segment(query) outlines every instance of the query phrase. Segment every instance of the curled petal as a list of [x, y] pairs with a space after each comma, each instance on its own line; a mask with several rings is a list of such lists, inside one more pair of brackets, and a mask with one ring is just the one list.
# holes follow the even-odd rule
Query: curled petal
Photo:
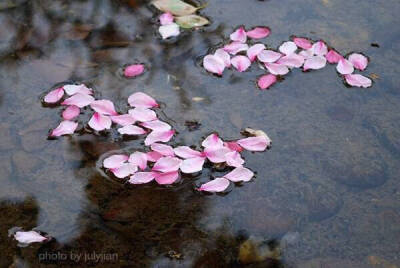
[[250, 170], [246, 168], [242, 167], [237, 167], [229, 173], [223, 176], [225, 178], [233, 182], [248, 181], [254, 176], [254, 173]]
[[239, 145], [238, 145], [236, 141], [231, 141], [227, 142], [224, 142], [224, 147], [228, 148], [230, 151], [234, 151], [241, 152], [243, 151], [243, 148]]
[[80, 113], [80, 108], [74, 105], [70, 105], [72, 106], [69, 106], [63, 111], [62, 116], [64, 120], [71, 120], [78, 116]]
[[221, 148], [216, 149], [210, 148], [206, 148], [204, 151], [206, 157], [213, 163], [222, 163], [226, 161], [226, 157], [225, 155], [231, 151], [228, 148], [224, 147]]
[[343, 59], [343, 56], [341, 55], [337, 52], [335, 50], [331, 49], [326, 55], [327, 56], [325, 56], [328, 62], [332, 64], [337, 63], [342, 59]]
[[228, 179], [222, 178], [217, 178], [213, 180], [202, 185], [198, 188], [199, 191], [216, 192], [220, 192], [224, 191], [228, 187], [230, 183]]
[[48, 239], [37, 232], [35, 231], [17, 231], [14, 236], [15, 239], [19, 242], [24, 244], [28, 244], [38, 242], [42, 242]]
[[203, 65], [206, 70], [210, 72], [221, 76], [225, 68], [225, 64], [223, 60], [219, 57], [214, 55], [208, 55], [204, 57], [203, 61]]
[[96, 100], [91, 96], [86, 94], [79, 93], [77, 93], [65, 100], [60, 104], [65, 105], [74, 105], [79, 107], [80, 108], [84, 107], [91, 104], [91, 103]]
[[89, 121], [88, 124], [91, 128], [97, 131], [101, 131], [105, 129], [110, 129], [112, 124], [111, 120], [108, 116], [102, 115], [99, 113], [95, 112]]
[[270, 50], [262, 50], [257, 56], [258, 60], [265, 63], [272, 63], [277, 61], [282, 55], [283, 54]]
[[44, 97], [44, 101], [47, 103], [56, 103], [63, 97], [64, 93], [64, 91], [62, 87], [55, 89], [51, 91]]
[[217, 134], [214, 133], [210, 135], [202, 142], [202, 146], [206, 148], [217, 149], [223, 147], [223, 142], [219, 137]]
[[247, 37], [245, 29], [242, 27], [240, 27], [230, 35], [230, 39], [233, 41], [241, 42], [242, 43], [246, 43], [247, 39]]
[[179, 177], [179, 173], [176, 171], [171, 171], [173, 172], [163, 173], [159, 173], [155, 176], [155, 180], [156, 180], [158, 184], [162, 185], [166, 185], [174, 183]]
[[341, 74], [349, 74], [353, 73], [354, 69], [353, 64], [349, 61], [343, 58], [337, 63], [336, 70]]
[[167, 131], [171, 129], [171, 127], [169, 124], [164, 122], [157, 119], [157, 120], [150, 121], [141, 123], [140, 125], [146, 128], [157, 131]]
[[219, 58], [224, 62], [225, 66], [225, 67], [229, 68], [231, 65], [231, 61], [229, 53], [228, 53], [224, 50], [222, 48], [215, 50], [214, 56], [218, 57]]
[[178, 158], [174, 157], [167, 156], [165, 157], [161, 157], [154, 165], [152, 169], [154, 171], [156, 171], [166, 173], [179, 170], [178, 169], [181, 164], [182, 160]]
[[174, 17], [170, 12], [166, 12], [166, 13], [161, 14], [159, 18], [161, 26], [162, 25], [167, 25], [173, 23], [174, 19]]
[[271, 74], [267, 74], [260, 77], [257, 82], [258, 87], [263, 90], [267, 89], [271, 86], [277, 82], [277, 77], [275, 75]]
[[266, 48], [264, 44], [256, 44], [252, 46], [247, 50], [247, 56], [252, 62], [256, 60], [258, 55], [261, 51], [265, 50], [265, 48]]
[[128, 162], [134, 165], [139, 167], [142, 171], [143, 170], [147, 168], [147, 154], [142, 152], [133, 152], [129, 157]]
[[66, 93], [71, 96], [77, 93], [85, 94], [88, 95], [92, 95], [93, 93], [92, 89], [86, 87], [86, 85], [82, 84], [77, 85], [71, 84], [69, 85], [64, 85], [63, 87]]
[[124, 178], [129, 176], [133, 174], [137, 171], [138, 167], [130, 163], [124, 163], [119, 167], [110, 169], [110, 170], [116, 177], [120, 178]]
[[261, 39], [267, 37], [270, 33], [270, 29], [267, 27], [256, 27], [251, 30], [247, 32], [247, 37], [254, 39]]
[[349, 60], [353, 65], [355, 68], [362, 71], [365, 70], [368, 64], [368, 58], [361, 54], [357, 53], [354, 53], [349, 56]]
[[133, 125], [127, 125], [120, 128], [119, 127], [117, 131], [122, 135], [142, 135], [148, 133], [145, 130], [140, 127]]
[[305, 38], [298, 37], [294, 37], [293, 40], [296, 45], [301, 48], [307, 50], [311, 48], [312, 48], [312, 44], [310, 40]]
[[161, 157], [162, 159], [163, 155], [157, 152], [151, 151], [146, 153], [147, 161], [152, 162], [157, 162]]
[[285, 65], [274, 63], [265, 63], [265, 65], [269, 72], [274, 75], [284, 75], [288, 73], [289, 71], [289, 69]]
[[106, 158], [105, 160], [104, 158], [103, 164], [104, 168], [108, 168], [109, 169], [121, 167], [129, 158], [129, 156], [122, 154], [117, 154]]
[[50, 136], [56, 137], [58, 136], [70, 134], [73, 134], [76, 129], [78, 125], [78, 123], [73, 121], [65, 120], [66, 121], [62, 121], [51, 133]]
[[158, 107], [159, 107], [158, 103], [151, 97], [148, 95], [142, 92], [136, 92], [129, 96], [128, 101], [129, 105], [133, 107], [149, 108]]
[[190, 147], [186, 146], [180, 146], [175, 148], [174, 147], [174, 151], [175, 155], [184, 159], [192, 158], [197, 157], [202, 157], [203, 155], [202, 153], [192, 149]]
[[124, 114], [120, 115], [110, 116], [112, 122], [116, 123], [122, 126], [125, 126], [134, 124], [136, 121], [136, 120], [132, 115], [128, 114]]
[[155, 151], [163, 155], [164, 156], [173, 156], [175, 155], [174, 150], [171, 146], [163, 144], [158, 143], [155, 143], [151, 144], [151, 150]]
[[132, 65], [126, 66], [124, 69], [124, 76], [130, 78], [138, 76], [145, 72], [145, 66], [142, 64], [134, 64]]
[[362, 75], [358, 74], [348, 74], [344, 76], [347, 83], [348, 84], [352, 86], [366, 88], [371, 87], [372, 83], [372, 80]]
[[147, 108], [137, 107], [139, 108], [135, 108], [128, 111], [131, 116], [133, 116], [134, 119], [141, 122], [145, 122], [152, 121], [157, 119], [157, 115], [156, 114], [153, 110]]
[[148, 146], [156, 142], [168, 142], [173, 136], [175, 132], [174, 130], [169, 130], [167, 131], [153, 131], [146, 137], [145, 141], [145, 145]]
[[322, 56], [313, 56], [305, 60], [303, 68], [305, 72], [306, 71], [309, 69], [312, 69], [317, 70], [315, 69], [320, 69], [326, 66], [326, 58]]
[[151, 182], [155, 177], [156, 173], [154, 172], [138, 172], [134, 174], [133, 174], [128, 181], [129, 183], [134, 184], [143, 184]]
[[271, 143], [271, 141], [265, 136], [258, 136], [254, 137], [250, 137], [238, 140], [237, 142], [240, 146], [249, 151], [264, 151]]
[[319, 41], [315, 43], [314, 43], [311, 49], [312, 49], [314, 55], [321, 56], [323, 56], [327, 54], [328, 53], [328, 49], [326, 45], [323, 41]]
[[251, 65], [251, 61], [246, 56], [240, 55], [232, 58], [231, 63], [239, 72], [243, 72], [247, 70], [250, 66]]
[[118, 114], [115, 110], [113, 102], [112, 102], [108, 100], [94, 100], [90, 105], [90, 106], [94, 111], [99, 113], [103, 115], [118, 115]]
[[193, 157], [195, 158], [190, 158], [183, 160], [180, 166], [181, 171], [184, 173], [193, 173], [201, 171], [203, 167], [205, 160], [205, 158], [203, 157]]
[[230, 152], [225, 154], [226, 162], [229, 166], [236, 167], [241, 167], [244, 163], [245, 162], [241, 157], [240, 153], [239, 153], [236, 151], [232, 152]]
[[297, 68], [301, 67], [304, 63], [305, 60], [304, 57], [298, 54], [294, 53], [293, 53], [280, 58], [277, 62], [278, 64], [282, 64], [292, 68]]
[[244, 44], [240, 42], [233, 42], [229, 44], [228, 44], [223, 47], [223, 50], [227, 52], [232, 55], [236, 55], [238, 53], [242, 51], [247, 51], [249, 47], [248, 46], [247, 44]]
[[286, 55], [292, 54], [293, 53], [297, 50], [297, 46], [294, 42], [290, 41], [286, 41], [288, 42], [284, 42], [279, 48], [279, 51]]
[[164, 40], [170, 37], [177, 36], [180, 34], [179, 25], [175, 23], [171, 23], [169, 24], [160, 26], [159, 28], [159, 32]]

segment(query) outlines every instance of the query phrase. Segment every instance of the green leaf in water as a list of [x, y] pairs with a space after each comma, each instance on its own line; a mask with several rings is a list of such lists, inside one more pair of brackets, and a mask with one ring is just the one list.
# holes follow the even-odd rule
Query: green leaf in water
[[180, 0], [153, 0], [152, 3], [156, 8], [164, 12], [169, 12], [177, 16], [183, 16], [192, 14], [196, 12], [198, 8], [195, 7]]
[[185, 28], [189, 28], [200, 27], [209, 24], [209, 20], [203, 17], [196, 15], [189, 15], [185, 16], [175, 17], [176, 22], [180, 27]]

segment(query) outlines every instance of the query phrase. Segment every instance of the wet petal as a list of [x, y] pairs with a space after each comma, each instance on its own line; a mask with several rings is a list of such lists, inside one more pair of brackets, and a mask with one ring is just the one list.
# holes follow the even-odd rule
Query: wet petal
[[129, 105], [133, 107], [149, 108], [158, 107], [159, 107], [158, 103], [151, 97], [148, 95], [142, 92], [136, 92], [129, 96], [128, 101]]
[[177, 156], [185, 159], [190, 158], [198, 157], [202, 157], [203, 155], [201, 152], [194, 150], [187, 146], [181, 146], [174, 148], [174, 152]]
[[129, 158], [129, 156], [122, 154], [117, 154], [106, 158], [105, 160], [104, 158], [103, 164], [104, 168], [109, 168], [109, 169], [113, 168], [117, 168], [122, 166]]
[[122, 126], [125, 126], [133, 124], [137, 121], [135, 119], [132, 115], [128, 114], [124, 114], [120, 115], [110, 116], [112, 122], [116, 123]]
[[102, 115], [96, 112], [95, 112], [89, 121], [88, 124], [91, 128], [97, 131], [101, 131], [105, 129], [110, 129], [112, 124], [111, 120], [108, 116]]
[[332, 64], [334, 63], [338, 63], [342, 58], [343, 60], [343, 56], [342, 56], [334, 50], [332, 49], [325, 55], [327, 56], [325, 56], [328, 62]]
[[299, 52], [299, 55], [303, 56], [306, 59], [308, 59], [314, 56], [313, 54], [313, 50], [311, 49], [307, 49], [309, 50], [303, 50]]
[[292, 54], [293, 53], [297, 50], [297, 46], [294, 42], [290, 41], [286, 41], [279, 47], [279, 51], [286, 55]]
[[142, 152], [135, 152], [131, 154], [130, 155], [128, 161], [130, 163], [134, 165], [139, 167], [142, 171], [143, 170], [147, 168], [147, 154]]
[[163, 158], [163, 155], [157, 152], [151, 151], [146, 153], [147, 161], [152, 162], [157, 162], [162, 156]]
[[130, 163], [124, 163], [119, 167], [115, 168], [111, 168], [110, 170], [116, 177], [120, 178], [124, 178], [129, 176], [133, 174], [137, 171], [138, 167]]
[[167, 25], [173, 23], [174, 19], [174, 17], [170, 12], [166, 12], [166, 13], [161, 14], [159, 18], [161, 26], [162, 25]]
[[85, 94], [88, 95], [92, 95], [93, 93], [92, 89], [91, 89], [85, 86], [87, 85], [82, 84], [76, 85], [73, 84], [69, 85], [64, 85], [63, 87], [66, 93], [71, 96], [77, 93]]
[[78, 123], [73, 121], [65, 120], [66, 121], [62, 121], [51, 133], [50, 136], [56, 137], [59, 136], [69, 134], [73, 134], [76, 129], [78, 125]]
[[230, 152], [225, 154], [226, 162], [229, 166], [237, 167], [241, 167], [244, 163], [245, 162], [242, 158], [240, 154], [236, 151], [232, 152]]
[[368, 58], [361, 54], [357, 53], [354, 53], [350, 55], [348, 59], [352, 63], [355, 68], [362, 71], [365, 70], [368, 64]]
[[51, 91], [44, 97], [44, 101], [47, 103], [56, 103], [63, 97], [64, 93], [64, 91], [62, 87], [55, 89]]
[[156, 180], [158, 184], [162, 185], [166, 185], [174, 183], [179, 177], [179, 173], [176, 171], [171, 171], [173, 172], [164, 173], [160, 173], [156, 175], [155, 180]]
[[203, 157], [193, 157], [195, 158], [190, 158], [183, 160], [180, 166], [181, 171], [184, 173], [193, 173], [201, 171], [203, 167], [205, 160], [205, 158]]
[[292, 68], [299, 68], [303, 65], [305, 60], [304, 57], [295, 53], [293, 53], [280, 58], [277, 62], [278, 64], [282, 64]]
[[145, 72], [145, 66], [142, 64], [134, 64], [132, 65], [126, 66], [124, 69], [124, 76], [130, 78], [138, 76]]
[[270, 50], [262, 50], [257, 56], [258, 60], [265, 63], [272, 63], [277, 61], [282, 55], [283, 54]]
[[319, 56], [323, 56], [327, 54], [328, 53], [328, 49], [326, 45], [323, 41], [319, 41], [315, 43], [314, 43], [312, 47], [313, 53], [315, 55]]
[[217, 49], [214, 54], [214, 56], [215, 56], [219, 58], [224, 62], [225, 66], [225, 67], [229, 68], [231, 65], [231, 61], [229, 53], [228, 53], [221, 48], [222, 49]]
[[267, 89], [271, 86], [277, 82], [277, 77], [275, 75], [271, 74], [267, 74], [260, 77], [257, 82], [258, 87], [263, 90]]
[[347, 74], [349, 75], [345, 75], [345, 79], [348, 84], [352, 86], [367, 88], [372, 86], [372, 80], [362, 75], [358, 74]]
[[307, 50], [311, 48], [312, 48], [312, 44], [310, 40], [305, 38], [298, 37], [294, 37], [293, 40], [296, 45], [301, 48]]
[[210, 135], [202, 142], [202, 146], [206, 148], [210, 148], [217, 149], [223, 147], [223, 142], [219, 137], [217, 134], [214, 133]]
[[154, 171], [162, 172], [165, 173], [169, 172], [176, 171], [178, 170], [182, 160], [176, 157], [174, 157], [167, 156], [159, 159], [154, 165], [152, 169]]
[[343, 58], [337, 63], [336, 70], [341, 74], [349, 74], [353, 73], [354, 69], [353, 64], [349, 61]]
[[62, 116], [64, 120], [71, 120], [76, 117], [80, 114], [80, 108], [74, 105], [70, 105], [72, 106], [69, 106], [63, 111]]
[[267, 27], [256, 27], [249, 31], [247, 31], [247, 37], [254, 39], [259, 39], [267, 37], [270, 33], [270, 29]]
[[84, 107], [91, 104], [91, 103], [96, 100], [91, 96], [86, 94], [79, 93], [77, 93], [72, 96], [68, 98], [61, 103], [63, 105], [74, 105], [79, 107], [80, 108]]
[[128, 181], [129, 183], [134, 184], [143, 184], [151, 182], [155, 177], [156, 173], [152, 172], [138, 172], [134, 174], [133, 174]]
[[242, 27], [240, 27], [230, 35], [230, 39], [233, 41], [241, 42], [242, 43], [246, 43], [247, 39], [247, 37], [245, 29]]
[[224, 147], [221, 148], [216, 149], [212, 148], [206, 148], [204, 151], [205, 155], [209, 160], [210, 161], [214, 163], [222, 163], [226, 161], [226, 157], [225, 155], [231, 151], [228, 148]]
[[177, 36], [180, 34], [179, 25], [178, 25], [175, 23], [170, 23], [172, 24], [164, 25], [160, 26], [159, 28], [159, 32], [164, 40], [170, 37]]
[[48, 239], [37, 232], [35, 231], [17, 231], [14, 236], [14, 237], [17, 241], [21, 243], [28, 244], [38, 242], [42, 242]]
[[231, 59], [231, 63], [239, 72], [243, 72], [247, 70], [250, 66], [251, 65], [251, 61], [247, 57], [242, 55], [237, 55], [239, 56], [236, 56]]
[[266, 48], [264, 44], [256, 44], [252, 46], [247, 50], [247, 56], [252, 62], [256, 60], [258, 55], [261, 51], [265, 50], [265, 48]]
[[103, 115], [118, 115], [118, 114], [115, 110], [113, 102], [112, 102], [108, 100], [94, 100], [90, 105], [91, 108], [96, 112]]
[[127, 125], [120, 128], [119, 127], [117, 131], [122, 135], [142, 135], [148, 133], [145, 130], [140, 127], [133, 125]]
[[229, 180], [228, 180], [224, 178], [217, 178], [215, 179], [200, 186], [201, 187], [197, 189], [200, 191], [215, 192], [220, 192], [224, 191], [228, 187], [230, 183]]
[[223, 47], [223, 50], [227, 52], [232, 55], [236, 55], [238, 53], [242, 51], [247, 51], [249, 47], [248, 46], [247, 44], [244, 44], [240, 42], [233, 42], [229, 44], [228, 44]]
[[257, 136], [255, 137], [250, 137], [238, 140], [237, 142], [240, 146], [249, 151], [264, 151], [271, 143], [271, 142], [268, 137], [262, 136]]
[[136, 121], [145, 122], [152, 121], [157, 119], [157, 115], [156, 114], [153, 110], [145, 108], [139, 107], [137, 108], [131, 109], [128, 111], [130, 115], [134, 117]]
[[224, 142], [224, 147], [225, 147], [232, 151], [242, 152], [243, 150], [243, 148], [239, 145], [238, 145], [236, 141], [230, 141], [228, 142]]
[[229, 173], [223, 176], [225, 178], [233, 182], [248, 181], [254, 176], [254, 173], [250, 170], [244, 167], [237, 167]]
[[285, 65], [274, 63], [265, 63], [265, 65], [268, 70], [271, 74], [278, 75], [284, 75], [288, 73], [289, 71], [289, 69]]
[[313, 70], [320, 69], [326, 66], [326, 58], [322, 56], [313, 56], [305, 60], [303, 68], [304, 70], [305, 71], [309, 69], [315, 69]]
[[206, 70], [210, 72], [215, 74], [222, 75], [223, 72], [225, 68], [225, 64], [223, 60], [219, 57], [214, 55], [208, 55], [204, 57], [203, 61], [203, 65]]
[[168, 123], [158, 120], [154, 120], [152, 121], [144, 122], [140, 124], [142, 126], [149, 129], [157, 131], [167, 131], [171, 129], [171, 127]]
[[164, 156], [173, 156], [175, 155], [174, 150], [171, 146], [163, 144], [158, 143], [155, 143], [151, 144], [151, 150], [155, 151], [163, 155]]
[[168, 142], [173, 136], [175, 132], [174, 130], [169, 130], [167, 131], [153, 131], [146, 137], [145, 141], [145, 145], [148, 146], [156, 142]]

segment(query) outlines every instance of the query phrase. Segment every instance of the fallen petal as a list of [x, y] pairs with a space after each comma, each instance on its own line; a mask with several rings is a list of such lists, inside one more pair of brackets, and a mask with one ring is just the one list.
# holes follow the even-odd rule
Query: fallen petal
[[119, 114], [115, 111], [115, 110], [113, 102], [112, 102], [108, 100], [94, 100], [90, 105], [91, 108], [96, 112], [103, 115], [112, 115], [114, 116]]
[[258, 55], [261, 51], [265, 50], [265, 48], [266, 48], [264, 44], [256, 44], [252, 46], [247, 50], [247, 56], [252, 62], [256, 60]]
[[303, 68], [304, 71], [306, 71], [309, 69], [313, 69], [315, 70], [320, 69], [326, 66], [326, 58], [322, 56], [313, 56], [305, 60]]
[[312, 44], [310, 40], [305, 38], [298, 37], [294, 37], [293, 40], [296, 45], [301, 48], [307, 50], [311, 48], [312, 48]]
[[244, 163], [245, 162], [242, 158], [240, 154], [236, 151], [232, 152], [230, 152], [225, 154], [226, 162], [229, 166], [237, 167], [241, 167]]
[[129, 96], [128, 101], [129, 105], [133, 107], [149, 108], [158, 107], [159, 107], [158, 103], [151, 97], [148, 95], [142, 92], [136, 92]]
[[314, 43], [312, 47], [313, 53], [315, 55], [319, 56], [323, 56], [327, 54], [328, 53], [328, 49], [326, 45], [323, 41], [319, 41], [315, 43]]
[[162, 185], [166, 185], [174, 183], [179, 177], [179, 173], [176, 171], [171, 171], [173, 172], [164, 173], [160, 173], [155, 176], [155, 180], [156, 180], [158, 184]]
[[309, 50], [303, 50], [299, 52], [299, 55], [303, 56], [306, 59], [308, 59], [314, 56], [313, 51], [312, 49], [307, 49]]
[[127, 125], [120, 128], [119, 127], [117, 131], [122, 135], [142, 135], [148, 133], [145, 130], [140, 127], [133, 125]]
[[249, 151], [264, 151], [271, 143], [271, 142], [267, 137], [263, 136], [257, 136], [255, 137], [250, 137], [238, 140], [237, 142], [240, 146]]
[[143, 184], [151, 182], [155, 177], [156, 173], [152, 172], [138, 172], [134, 174], [133, 174], [128, 181], [129, 183], [134, 184]]
[[271, 86], [277, 82], [277, 77], [275, 75], [271, 74], [268, 74], [261, 76], [258, 80], [257, 84], [259, 88], [263, 90], [267, 89]]
[[73, 134], [76, 129], [78, 125], [78, 123], [73, 121], [65, 120], [66, 121], [62, 121], [51, 133], [50, 136], [56, 137], [59, 136], [69, 134]]
[[122, 154], [117, 154], [106, 158], [105, 160], [104, 158], [103, 164], [104, 168], [112, 169], [113, 168], [118, 168], [122, 166], [129, 158], [129, 156]]
[[294, 42], [290, 41], [286, 41], [279, 47], [279, 51], [286, 55], [292, 54], [293, 53], [297, 50], [297, 46]]
[[86, 85], [82, 84], [76, 85], [72, 84], [70, 85], [64, 85], [63, 87], [66, 93], [71, 96], [77, 93], [85, 94], [88, 95], [92, 95], [93, 93], [92, 89], [86, 87]]
[[357, 53], [353, 53], [349, 56], [348, 60], [352, 63], [355, 68], [362, 71], [365, 70], [368, 64], [368, 58], [361, 54]]
[[239, 72], [243, 72], [247, 70], [250, 66], [251, 65], [251, 61], [247, 57], [242, 55], [237, 55], [239, 56], [236, 56], [231, 59], [231, 63]]
[[267, 27], [256, 27], [251, 30], [247, 32], [247, 37], [254, 39], [259, 39], [267, 37], [270, 33], [270, 29]]
[[226, 161], [226, 157], [225, 155], [231, 151], [228, 148], [224, 147], [221, 148], [216, 149], [212, 148], [206, 148], [204, 151], [206, 157], [213, 163], [222, 163]]
[[157, 162], [162, 156], [163, 158], [163, 155], [157, 152], [151, 151], [146, 153], [147, 161], [152, 162]]
[[264, 63], [272, 63], [277, 61], [282, 55], [283, 54], [270, 50], [262, 50], [257, 56], [258, 60]]
[[284, 75], [288, 73], [289, 72], [289, 68], [288, 70], [287, 66], [275, 63], [265, 63], [265, 65], [269, 72], [274, 75]]
[[349, 74], [353, 73], [354, 69], [353, 65], [350, 61], [343, 58], [341, 59], [340, 59], [336, 67], [336, 70], [341, 74]]
[[124, 76], [130, 78], [138, 76], [142, 74], [145, 70], [145, 66], [142, 64], [135, 64], [127, 66], [126, 66], [124, 70]]
[[174, 130], [169, 130], [167, 131], [153, 131], [146, 137], [145, 141], [145, 145], [148, 146], [156, 142], [168, 142], [173, 136], [175, 132]]
[[169, 172], [176, 171], [178, 170], [180, 165], [182, 161], [181, 159], [174, 157], [167, 156], [159, 159], [154, 165], [152, 169], [154, 171], [162, 172], [165, 173]]
[[122, 126], [125, 126], [134, 124], [136, 121], [134, 117], [129, 114], [122, 114], [124, 115], [120, 115], [110, 116], [110, 117], [112, 121], [113, 122], [118, 124]]
[[110, 169], [110, 170], [116, 177], [120, 178], [124, 178], [129, 176], [133, 174], [137, 171], [138, 167], [130, 163], [124, 163], [119, 167]]
[[70, 105], [72, 106], [69, 106], [63, 111], [62, 116], [64, 120], [71, 120], [78, 116], [80, 113], [80, 108], [74, 105]]
[[164, 156], [173, 156], [175, 155], [174, 150], [171, 146], [163, 144], [158, 143], [155, 143], [151, 144], [151, 150], [155, 151], [163, 155]]
[[343, 56], [336, 52], [336, 51], [332, 49], [325, 55], [327, 56], [325, 56], [328, 62], [332, 64], [337, 63], [342, 59], [343, 59]]
[[64, 93], [64, 91], [62, 87], [55, 89], [51, 91], [44, 97], [44, 101], [47, 103], [56, 103], [63, 97]]
[[134, 165], [139, 167], [142, 171], [143, 170], [147, 168], [147, 154], [142, 152], [133, 152], [129, 157], [128, 162]]
[[225, 147], [232, 151], [242, 152], [243, 150], [243, 148], [239, 145], [238, 145], [236, 141], [230, 141], [228, 142], [224, 142], [224, 147]]
[[137, 107], [138, 108], [130, 109], [128, 112], [134, 119], [141, 122], [145, 122], [152, 121], [157, 119], [157, 115], [156, 114], [153, 110], [147, 108]]
[[181, 146], [174, 148], [174, 152], [177, 156], [185, 159], [190, 158], [198, 157], [202, 157], [203, 155], [201, 152], [194, 150], [187, 146]]
[[228, 187], [230, 183], [229, 180], [228, 180], [224, 178], [217, 178], [215, 179], [200, 186], [201, 187], [197, 189], [200, 191], [215, 192], [220, 192], [224, 191]]
[[15, 239], [19, 242], [24, 244], [28, 244], [38, 242], [42, 242], [48, 239], [37, 232], [35, 231], [17, 231], [14, 236]]
[[206, 148], [218, 149], [219, 148], [223, 147], [223, 142], [219, 137], [217, 134], [214, 133], [210, 135], [202, 142], [202, 146]]
[[167, 131], [171, 129], [171, 127], [168, 123], [161, 121], [157, 119], [157, 120], [150, 121], [141, 123], [140, 125], [146, 128], [157, 131]]
[[193, 173], [201, 171], [203, 167], [205, 160], [205, 158], [203, 157], [193, 157], [195, 158], [190, 158], [183, 160], [180, 166], [181, 171], [184, 173]]
[[166, 12], [166, 13], [161, 14], [159, 18], [161, 26], [162, 25], [167, 25], [173, 23], [174, 19], [174, 17], [170, 12]]
[[91, 128], [97, 131], [101, 131], [105, 129], [110, 129], [111, 127], [112, 122], [110, 118], [110, 117], [103, 115], [97, 112], [95, 112], [89, 121], [88, 124]]
[[247, 39], [247, 37], [245, 29], [242, 27], [240, 27], [230, 35], [230, 39], [233, 41], [241, 42], [242, 43], [246, 43]]
[[239, 42], [233, 42], [229, 44], [228, 44], [223, 47], [223, 50], [227, 52], [232, 55], [236, 55], [238, 53], [242, 51], [247, 51], [249, 47], [247, 46], [249, 45]]
[[250, 180], [254, 175], [254, 173], [250, 170], [244, 167], [237, 167], [229, 173], [223, 176], [225, 178], [233, 182], [237, 182], [244, 181], [246, 182]]
[[293, 53], [280, 58], [277, 62], [278, 64], [282, 64], [292, 68], [299, 68], [303, 65], [305, 60], [304, 57], [298, 54], [294, 53]]
[[229, 53], [228, 53], [224, 50], [222, 48], [215, 50], [214, 56], [218, 57], [219, 58], [224, 62], [225, 66], [225, 67], [229, 68], [231, 65], [231, 61]]
[[348, 84], [352, 86], [359, 87], [367, 88], [372, 86], [372, 80], [362, 75], [358, 74], [347, 74], [346, 76], [345, 74], [345, 79]]
[[161, 33], [162, 39], [166, 39], [170, 37], [178, 36], [180, 34], [179, 25], [175, 23], [171, 23], [171, 24], [159, 26], [159, 30], [160, 35]]
[[221, 76], [225, 68], [225, 64], [223, 60], [219, 57], [214, 55], [208, 55], [204, 57], [203, 61], [203, 65], [206, 70], [210, 72]]
[[91, 96], [86, 94], [79, 93], [77, 93], [65, 100], [60, 104], [65, 105], [74, 105], [79, 107], [80, 108], [84, 107], [91, 104], [91, 103], [96, 100]]

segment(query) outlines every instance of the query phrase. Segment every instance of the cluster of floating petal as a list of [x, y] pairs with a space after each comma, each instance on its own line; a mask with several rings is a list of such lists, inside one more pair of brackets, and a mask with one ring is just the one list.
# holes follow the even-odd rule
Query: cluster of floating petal
[[243, 167], [244, 161], [240, 154], [243, 150], [254, 151], [264, 151], [272, 142], [263, 131], [261, 135], [245, 138], [234, 141], [224, 141], [216, 134], [209, 135], [202, 143], [203, 151], [198, 151], [186, 146], [179, 146], [174, 148], [169, 145], [158, 143], [152, 143], [150, 146], [151, 150], [147, 152], [135, 152], [129, 155], [125, 154], [115, 154], [110, 156], [103, 160], [103, 167], [119, 178], [129, 178], [128, 182], [132, 184], [141, 184], [148, 183], [154, 180], [160, 185], [172, 184], [178, 180], [180, 172], [188, 174], [193, 173], [200, 172], [203, 168], [205, 161], [217, 164], [225, 163], [234, 170], [220, 178], [213, 179], [209, 182], [202, 185], [198, 188], [199, 191], [216, 192], [222, 192], [229, 186], [230, 182], [248, 182], [254, 175], [253, 171]]
[[281, 44], [277, 50], [268, 49], [265, 44], [259, 43], [254, 43], [248, 44], [248, 39], [256, 40], [267, 37], [270, 33], [269, 27], [257, 27], [247, 32], [244, 27], [240, 27], [230, 35], [231, 42], [216, 50], [214, 54], [206, 55], [203, 59], [203, 67], [208, 71], [214, 74], [221, 76], [226, 68], [232, 67], [241, 73], [247, 70], [253, 62], [257, 62], [261, 68], [269, 72], [259, 78], [257, 83], [260, 89], [267, 89], [278, 81], [278, 77], [286, 75], [294, 68], [302, 68], [304, 71], [320, 69], [326, 66], [327, 62], [331, 64], [337, 64], [336, 69], [339, 74], [342, 75], [347, 84], [351, 86], [368, 88], [372, 85], [371, 79], [360, 74], [353, 73], [356, 69], [360, 71], [365, 70], [368, 64], [368, 58], [361, 54], [357, 53], [352, 53], [346, 58], [333, 49], [328, 47], [325, 42], [321, 40], [314, 42], [309, 39], [301, 37], [293, 37], [291, 41], [287, 41]]
[[88, 126], [95, 131], [102, 131], [110, 129], [114, 123], [118, 127], [117, 131], [122, 135], [147, 135], [144, 143], [148, 146], [156, 142], [167, 142], [171, 139], [175, 132], [169, 124], [158, 119], [157, 115], [153, 109], [159, 107], [158, 103], [150, 96], [141, 92], [137, 92], [129, 96], [128, 103], [132, 108], [125, 114], [118, 113], [115, 109], [113, 102], [105, 99], [97, 100], [93, 97], [93, 90], [87, 87], [83, 84], [78, 85], [65, 85], [49, 92], [44, 98], [44, 102], [55, 104], [60, 102], [66, 92], [69, 97], [61, 101], [61, 105], [66, 106], [62, 114], [63, 120], [56, 128], [51, 131], [50, 136], [55, 137], [74, 133], [79, 125], [76, 120], [84, 107], [89, 107], [94, 113], [88, 122]]

